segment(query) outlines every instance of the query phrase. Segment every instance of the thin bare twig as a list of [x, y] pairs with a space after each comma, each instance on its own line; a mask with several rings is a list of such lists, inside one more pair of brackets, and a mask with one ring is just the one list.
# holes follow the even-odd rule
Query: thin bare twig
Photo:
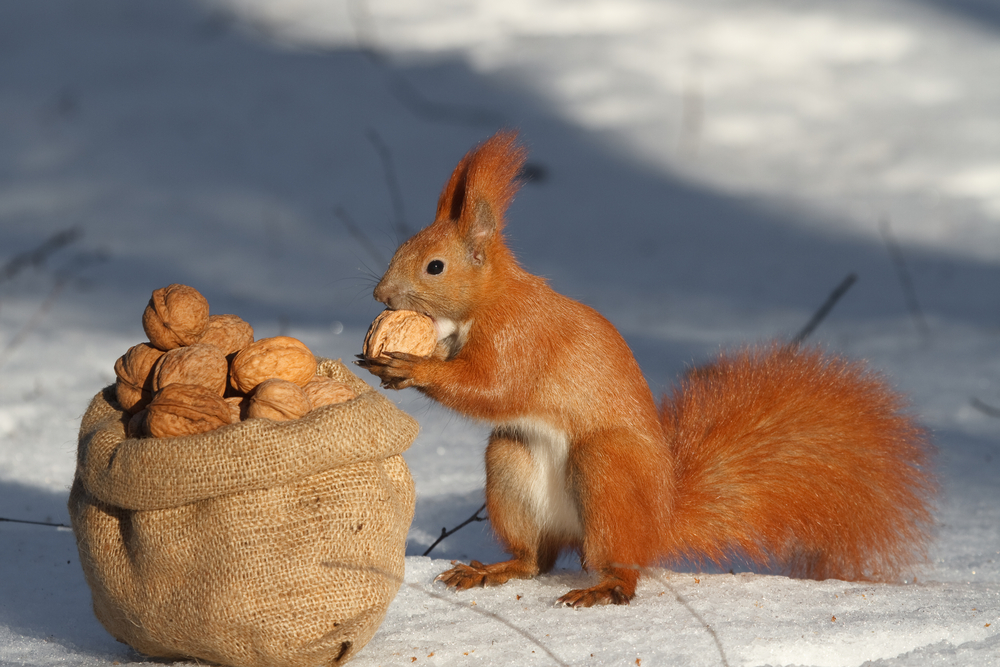
[[61, 528], [72, 528], [72, 526], [66, 524], [50, 522], [16, 519], [4, 517], [0, 517], [0, 522], [4, 522], [52, 527]]
[[857, 274], [851, 273], [837, 286], [798, 334], [791, 341], [791, 346], [798, 346], [813, 332], [847, 291], [857, 280]]
[[469, 611], [492, 619], [506, 626], [542, 650], [546, 655], [558, 665], [564, 666], [569, 665], [561, 659], [536, 636], [494, 612], [487, 611], [477, 606], [471, 606], [466, 603], [456, 601], [453, 596], [447, 597], [417, 584], [412, 584], [404, 581], [403, 585], [423, 593], [428, 596], [446, 603], [454, 607]]
[[928, 336], [930, 332], [916, 294], [916, 290], [904, 256], [894, 237], [888, 218], [882, 218], [880, 222], [880, 230], [885, 244], [895, 267], [903, 291], [907, 306], [917, 330], [924, 337]]
[[995, 407], [984, 402], [977, 398], [973, 397], [970, 401], [970, 403], [974, 408], [991, 417], [1000, 418], [1000, 408]]
[[486, 507], [485, 502], [471, 517], [450, 530], [443, 527], [441, 534], [434, 543], [432, 543], [422, 555], [427, 557], [433, 549], [443, 540], [460, 529], [472, 522], [479, 522], [488, 520], [488, 517], [480, 517], [479, 515]]
[[377, 567], [360, 566], [353, 562], [325, 561], [319, 564], [323, 567], [372, 574], [406, 587], [454, 607], [490, 618], [508, 627], [542, 650], [558, 665], [567, 665], [537, 637], [494, 612], [487, 611], [475, 606], [471, 606], [464, 602], [456, 601], [455, 596], [446, 596], [435, 592], [424, 586], [408, 582], [403, 578], [396, 574]]
[[52, 308], [66, 285], [80, 272], [89, 265], [108, 259], [103, 253], [98, 252], [76, 258], [75, 266], [70, 269], [57, 274], [55, 283], [45, 299], [28, 320], [17, 332], [0, 352], [0, 369], [4, 366], [14, 352], [27, 338], [30, 333], [37, 327]]
[[83, 233], [82, 229], [75, 227], [58, 232], [32, 250], [16, 255], [6, 262], [0, 270], [0, 283], [10, 280], [23, 270], [29, 266], [36, 267], [40, 266], [55, 252], [79, 239]]
[[379, 156], [383, 167], [386, 184], [389, 191], [394, 211], [396, 231], [401, 235], [403, 240], [411, 236], [411, 232], [405, 220], [404, 205], [398, 180], [396, 176], [392, 154], [389, 148], [375, 129], [369, 128], [367, 135]]
[[654, 571], [648, 568], [640, 568], [645, 576], [652, 578], [658, 581], [672, 593], [677, 601], [685, 608], [708, 633], [714, 642], [720, 655], [721, 664], [725, 667], [729, 667], [729, 663], [724, 648], [716, 630], [695, 610], [688, 600], [681, 595], [667, 580]]
[[4, 366], [14, 352], [26, 339], [32, 330], [37, 327], [54, 305], [59, 295], [69, 280], [65, 277], [60, 277], [55, 283], [49, 294], [39, 307], [0, 352], [0, 369]]

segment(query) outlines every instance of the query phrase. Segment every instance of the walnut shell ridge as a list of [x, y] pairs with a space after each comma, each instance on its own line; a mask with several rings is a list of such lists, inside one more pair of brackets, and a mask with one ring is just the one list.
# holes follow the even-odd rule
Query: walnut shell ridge
[[246, 409], [246, 418], [264, 418], [279, 421], [293, 420], [300, 418], [309, 412], [312, 406], [302, 387], [295, 383], [278, 378], [273, 378], [260, 383], [249, 398], [249, 403]]
[[205, 331], [199, 339], [197, 343], [212, 345], [220, 349], [227, 357], [248, 347], [254, 342], [254, 332], [252, 326], [237, 315], [230, 314], [210, 315]]
[[401, 310], [385, 310], [372, 322], [364, 341], [364, 357], [375, 358], [387, 352], [402, 352], [424, 357], [429, 356], [437, 344], [437, 335], [433, 320], [425, 315], [413, 311]]
[[160, 357], [155, 366], [152, 382], [152, 390], [155, 392], [170, 384], [183, 384], [203, 386], [221, 395], [225, 392], [227, 383], [229, 366], [223, 351], [215, 346], [200, 343], [167, 351]]
[[225, 425], [232, 423], [232, 413], [230, 405], [218, 394], [203, 386], [174, 383], [166, 386], [157, 393], [146, 409], [145, 431], [150, 435], [158, 438], [194, 435], [211, 431]]
[[233, 360], [230, 369], [230, 384], [237, 391], [249, 394], [260, 384], [266, 380], [276, 378], [287, 380], [301, 387], [306, 385], [316, 373], [317, 365], [315, 357], [306, 345], [294, 338], [285, 336], [278, 336], [259, 340], [238, 353]]
[[203, 334], [207, 326], [209, 318], [209, 306], [207, 300], [194, 288], [179, 284], [172, 284], [166, 287], [154, 290], [142, 317], [142, 326], [152, 345], [164, 351], [196, 343]]
[[356, 394], [352, 388], [343, 382], [338, 382], [326, 376], [316, 375], [303, 389], [313, 409], [323, 406], [345, 402], [356, 398]]
[[152, 399], [153, 391], [152, 387], [153, 369], [158, 360], [163, 356], [164, 352], [147, 343], [141, 343], [131, 348], [115, 362], [114, 368], [117, 380], [116, 385], [117, 398], [119, 403], [126, 411], [134, 414], [144, 408]]

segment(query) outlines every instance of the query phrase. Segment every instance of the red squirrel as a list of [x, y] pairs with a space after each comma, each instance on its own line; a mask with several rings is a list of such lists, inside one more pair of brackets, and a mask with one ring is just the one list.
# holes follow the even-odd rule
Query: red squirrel
[[594, 309], [559, 294], [520, 266], [503, 240], [504, 215], [517, 189], [526, 154], [514, 131], [501, 131], [466, 155], [456, 167], [438, 202], [435, 220], [399, 247], [373, 295], [390, 308], [418, 311], [432, 317], [440, 340], [430, 358], [400, 353], [358, 361], [391, 389], [413, 387], [458, 413], [493, 425], [486, 452], [486, 503], [490, 524], [512, 559], [494, 564], [457, 564], [437, 579], [460, 590], [549, 572], [561, 551], [577, 550], [586, 569], [600, 576], [596, 586], [567, 592], [557, 603], [573, 607], [629, 603], [644, 567], [683, 561], [722, 563], [740, 557], [755, 565], [815, 579], [892, 580], [922, 557], [931, 521], [930, 500], [934, 487], [925, 435], [903, 411], [904, 401], [864, 365], [814, 350], [776, 343], [721, 356], [710, 365], [690, 372], [658, 407], [630, 349], [614, 326]]

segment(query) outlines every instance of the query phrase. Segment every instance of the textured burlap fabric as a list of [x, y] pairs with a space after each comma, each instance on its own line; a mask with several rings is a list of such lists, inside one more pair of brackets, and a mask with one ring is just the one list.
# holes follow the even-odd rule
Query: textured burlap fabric
[[414, 512], [413, 483], [401, 454], [417, 434], [417, 423], [336, 361], [323, 360], [318, 372], [353, 385], [359, 397], [346, 403], [321, 408], [296, 421], [250, 420], [198, 436], [160, 439], [125, 439], [126, 416], [117, 404], [113, 385], [96, 396], [83, 418], [79, 436], [78, 463], [69, 508], [85, 575], [92, 592], [96, 616], [112, 635], [147, 655], [171, 658], [195, 658], [232, 666], [289, 667], [341, 664], [371, 640], [403, 578], [405, 537]]

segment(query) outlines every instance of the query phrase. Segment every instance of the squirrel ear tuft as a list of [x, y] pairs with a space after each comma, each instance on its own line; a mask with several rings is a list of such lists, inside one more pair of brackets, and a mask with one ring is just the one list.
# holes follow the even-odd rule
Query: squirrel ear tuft
[[[518, 136], [516, 130], [501, 130], [489, 139], [467, 153], [456, 167], [439, 199], [435, 221], [449, 220], [458, 222], [460, 231], [465, 235], [482, 233], [489, 230], [483, 228], [483, 222], [493, 231], [499, 231], [503, 225], [503, 216], [520, 186], [518, 176], [527, 157], [527, 150], [517, 142]], [[488, 208], [488, 212], [483, 210], [483, 204]]]
[[461, 215], [462, 207], [465, 199], [468, 165], [472, 158], [473, 152], [469, 151], [462, 159], [453, 171], [449, 180], [439, 198], [435, 219], [435, 222], [453, 222], [458, 220]]
[[467, 222], [461, 223], [465, 241], [469, 251], [471, 261], [475, 265], [482, 265], [486, 256], [486, 247], [499, 231], [500, 225], [498, 218], [494, 214], [493, 209], [485, 199], [479, 198], [465, 207], [462, 220]]

